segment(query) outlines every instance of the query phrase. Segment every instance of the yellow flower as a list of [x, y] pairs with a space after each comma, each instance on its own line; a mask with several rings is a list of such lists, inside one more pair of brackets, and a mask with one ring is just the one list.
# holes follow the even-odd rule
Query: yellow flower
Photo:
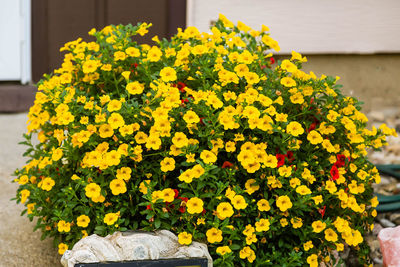
[[191, 163], [195, 162], [196, 161], [195, 159], [195, 155], [194, 153], [190, 153], [185, 155], [186, 158], [186, 162]]
[[21, 197], [21, 203], [25, 203], [27, 199], [30, 195], [30, 191], [26, 189], [24, 189], [20, 191]]
[[[28, 214], [32, 214], [34, 210], [36, 203], [29, 203], [31, 204], [27, 204], [27, 212]], [[23, 203], [22, 200], [21, 202]]]
[[52, 153], [52, 159], [53, 161], [57, 161], [62, 157], [63, 153], [62, 149], [60, 148], [55, 149]]
[[255, 224], [256, 228], [255, 228], [257, 232], [268, 231], [270, 228], [270, 223], [268, 219], [264, 219], [262, 218], [257, 222]]
[[300, 194], [301, 195], [307, 195], [311, 194], [311, 190], [306, 186], [304, 185], [302, 185], [296, 188], [296, 192]]
[[220, 202], [222, 203], [218, 204], [216, 211], [219, 219], [223, 220], [226, 218], [231, 217], [234, 213], [233, 208], [230, 203], [226, 202]]
[[90, 222], [90, 218], [88, 216], [84, 215], [79, 215], [81, 216], [77, 217], [77, 225], [80, 227], [86, 228]]
[[190, 233], [184, 232], [180, 232], [182, 233], [178, 234], [178, 242], [182, 245], [190, 245], [192, 242], [192, 235]]
[[281, 79], [280, 83], [286, 87], [292, 87], [296, 86], [296, 84], [295, 80], [294, 80], [290, 77], [285, 77]]
[[182, 148], [188, 145], [189, 141], [186, 135], [182, 132], [176, 132], [173, 138], [172, 139], [172, 143], [178, 148]]
[[125, 51], [126, 54], [131, 57], [139, 57], [140, 55], [140, 50], [134, 47], [128, 47]]
[[206, 231], [207, 241], [210, 243], [216, 243], [221, 242], [223, 238], [222, 235], [222, 231], [214, 227]]
[[290, 97], [291, 102], [294, 104], [303, 104], [304, 102], [304, 100], [303, 95], [299, 92], [295, 94]]
[[290, 72], [295, 72], [297, 70], [297, 66], [288, 60], [286, 59], [282, 61], [281, 66], [282, 69], [287, 71]]
[[90, 73], [92, 73], [96, 71], [100, 64], [99, 61], [95, 60], [88, 60], [83, 63], [82, 68], [83, 72], [87, 74]]
[[296, 228], [294, 229], [302, 227], [303, 223], [301, 218], [297, 217], [293, 218], [292, 217], [290, 221], [292, 224], [293, 228]]
[[126, 54], [122, 51], [116, 51], [114, 54], [114, 59], [115, 61], [124, 60], [126, 59]]
[[140, 94], [143, 92], [144, 88], [144, 84], [142, 84], [136, 81], [132, 82], [131, 82], [126, 85], [126, 89], [129, 93], [129, 94], [133, 95]]
[[156, 150], [160, 149], [162, 142], [159, 136], [159, 134], [150, 134], [146, 141], [146, 148]]
[[81, 231], [82, 235], [82, 239], [88, 236], [88, 234], [86, 230], [83, 230]]
[[288, 225], [288, 222], [286, 218], [282, 218], [281, 220], [280, 218], [280, 223], [282, 227], [284, 227]]
[[24, 184], [28, 183], [29, 179], [30, 178], [26, 175], [22, 175], [18, 180], [18, 182], [20, 185], [24, 185]]
[[375, 197], [373, 197], [370, 201], [372, 207], [377, 207], [379, 203], [378, 199], [375, 195]]
[[295, 188], [302, 183], [300, 181], [298, 178], [293, 178], [291, 179], [290, 179], [289, 183], [292, 188]]
[[249, 247], [247, 246], [243, 248], [239, 253], [239, 255], [241, 259], [246, 259], [247, 257], [247, 260], [251, 263], [255, 260], [256, 256], [255, 257], [255, 252]]
[[162, 51], [156, 46], [154, 46], [148, 51], [147, 58], [148, 60], [152, 62], [156, 62], [159, 61], [162, 55]]
[[180, 181], [184, 181], [186, 183], [191, 183], [194, 177], [194, 172], [190, 169], [187, 170], [181, 173], [178, 177], [178, 178]]
[[141, 182], [139, 186], [139, 191], [144, 194], [147, 194], [148, 190], [147, 186], [148, 187], [150, 183], [150, 180], [145, 180]]
[[246, 236], [246, 243], [247, 245], [251, 245], [253, 243], [257, 242], [257, 238], [256, 234], [254, 234]]
[[322, 137], [317, 131], [313, 130], [308, 133], [307, 138], [310, 142], [310, 143], [315, 145], [318, 144], [322, 143], [323, 142], [323, 138]]
[[279, 175], [285, 177], [289, 177], [291, 175], [292, 171], [292, 167], [288, 166], [283, 166], [278, 169]]
[[250, 224], [248, 224], [245, 228], [242, 233], [246, 236], [250, 236], [251, 235], [255, 232], [255, 228]]
[[127, 181], [131, 178], [131, 174], [132, 172], [131, 168], [127, 167], [123, 167], [117, 170], [117, 172], [116, 177], [119, 179]]
[[338, 237], [334, 230], [330, 229], [326, 229], [324, 232], [325, 236], [325, 238], [327, 241], [336, 242], [338, 238]]
[[203, 212], [203, 200], [200, 200], [202, 199], [195, 197], [193, 197], [189, 199], [186, 204], [187, 210], [188, 213], [193, 214], [199, 213]]
[[113, 136], [114, 132], [112, 127], [108, 124], [102, 124], [99, 129], [99, 134], [101, 138], [107, 138]]
[[126, 184], [125, 184], [124, 180], [119, 179], [115, 179], [110, 182], [110, 189], [112, 190], [112, 194], [115, 195], [117, 195], [125, 193], [127, 190]]
[[103, 221], [108, 225], [113, 225], [118, 219], [120, 214], [119, 213], [119, 212], [115, 213], [107, 213], [104, 218]]
[[174, 200], [175, 196], [175, 192], [174, 190], [170, 188], [167, 188], [161, 191], [161, 193], [162, 196], [161, 197], [164, 201], [165, 202], [172, 202]]
[[70, 225], [71, 227], [70, 223], [63, 220], [62, 220], [58, 222], [57, 227], [59, 232], [70, 232]]
[[304, 250], [307, 251], [312, 248], [314, 247], [312, 241], [308, 241], [304, 243], [303, 246]]
[[312, 224], [313, 231], [316, 233], [319, 233], [323, 231], [326, 227], [326, 223], [319, 220], [318, 221], [314, 221]]
[[216, 162], [217, 158], [217, 156], [212, 152], [208, 150], [203, 150], [200, 155], [200, 157], [206, 165], [207, 164], [208, 164]]
[[194, 178], [200, 178], [205, 172], [204, 168], [199, 164], [197, 164], [191, 169], [191, 173]]
[[61, 256], [62, 255], [64, 254], [67, 249], [68, 251], [68, 245], [64, 243], [60, 243], [58, 246], [58, 252]]
[[166, 82], [175, 81], [177, 78], [176, 72], [173, 68], [169, 67], [164, 67], [160, 72], [160, 74], [162, 81]]
[[283, 212], [284, 212], [292, 207], [292, 203], [289, 197], [285, 195], [283, 196], [279, 196], [276, 202], [277, 207]]
[[248, 204], [247, 205], [246, 201], [243, 196], [239, 195], [235, 195], [231, 200], [232, 204], [233, 205], [235, 209], [240, 210], [240, 209], [244, 209], [246, 208]]
[[286, 128], [286, 132], [292, 135], [297, 137], [298, 136], [304, 133], [304, 130], [301, 124], [295, 121], [293, 121], [288, 124]]
[[92, 198], [100, 196], [100, 193], [101, 189], [99, 185], [95, 183], [89, 183], [85, 188], [85, 194], [88, 198]]
[[175, 169], [175, 161], [174, 159], [170, 157], [167, 157], [163, 159], [160, 164], [161, 166], [161, 171], [165, 172], [172, 171]]
[[323, 202], [323, 198], [322, 195], [317, 195], [319, 196], [312, 197], [312, 198], [314, 201], [316, 205], [317, 205]]
[[198, 218], [196, 224], [198, 225], [205, 224], [205, 218]]
[[191, 124], [200, 122], [200, 119], [197, 114], [193, 111], [189, 110], [190, 111], [187, 111], [183, 117], [183, 118], [187, 124]]
[[125, 125], [125, 122], [122, 116], [118, 113], [112, 113], [108, 119], [108, 125], [112, 127], [110, 128], [116, 129]]
[[257, 202], [257, 206], [259, 211], [268, 211], [270, 210], [270, 206], [268, 201], [266, 199], [262, 199]]
[[247, 193], [251, 195], [252, 194], [256, 191], [259, 190], [260, 186], [257, 183], [255, 179], [248, 179], [245, 184], [246, 192]]
[[55, 184], [55, 182], [52, 178], [48, 177], [46, 178], [42, 181], [41, 189], [42, 188], [43, 190], [50, 191]]
[[221, 247], [217, 247], [216, 252], [217, 253], [223, 256], [224, 255], [232, 252], [232, 250], [228, 247], [230, 246], [219, 246]]
[[332, 194], [336, 192], [337, 190], [337, 188], [334, 182], [329, 180], [326, 182], [325, 189], [328, 190], [330, 194]]
[[319, 266], [318, 261], [318, 256], [315, 254], [313, 254], [307, 257], [307, 262], [310, 266], [311, 267], [317, 267]]
[[121, 109], [122, 103], [121, 101], [115, 99], [111, 100], [108, 104], [107, 109], [109, 112], [117, 111]]

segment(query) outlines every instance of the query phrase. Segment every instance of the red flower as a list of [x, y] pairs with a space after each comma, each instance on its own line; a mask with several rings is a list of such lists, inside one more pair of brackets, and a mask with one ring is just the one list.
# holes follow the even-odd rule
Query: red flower
[[184, 104], [184, 103], [188, 103], [189, 101], [186, 97], [185, 99], [181, 99], [181, 103]]
[[270, 59], [270, 63], [273, 64], [275, 63], [275, 60], [272, 56]]
[[186, 206], [181, 206], [180, 205], [179, 210], [181, 213], [185, 213], [186, 209]]
[[333, 165], [330, 171], [331, 177], [332, 175], [332, 180], [337, 180], [339, 177], [339, 172], [336, 166], [334, 165]]
[[315, 122], [314, 121], [306, 131], [308, 133], [313, 130], [315, 130], [317, 123]]
[[278, 161], [277, 166], [278, 167], [279, 167], [285, 164], [285, 161], [286, 155], [281, 154], [277, 154], [276, 157]]
[[231, 168], [234, 164], [228, 161], [225, 161], [222, 166], [222, 168]]
[[345, 166], [346, 161], [346, 157], [344, 155], [338, 154], [337, 156], [336, 154], [337, 160], [335, 164], [337, 167], [341, 167]]
[[188, 200], [188, 198], [184, 197], [177, 197], [182, 200], [183, 203], [184, 202], [185, 204], [182, 205], [182, 203], [181, 203], [181, 207], [180, 205], [179, 210], [182, 214], [183, 213], [186, 211], [186, 203]]
[[322, 215], [321, 216], [323, 219], [326, 210], [326, 206], [324, 204], [323, 208], [319, 209], [318, 208], [318, 212]]
[[175, 197], [176, 199], [179, 195], [179, 191], [177, 189], [173, 189], [173, 190], [175, 193], [174, 199]]
[[187, 91], [184, 89], [186, 86], [186, 84], [182, 82], [178, 82], [178, 85], [177, 85], [180, 92], [183, 93]]
[[147, 204], [146, 210], [152, 210], [150, 203], [148, 206]]
[[188, 200], [188, 198], [186, 197], [177, 197], [183, 201], [181, 202], [185, 202], [185, 204]]

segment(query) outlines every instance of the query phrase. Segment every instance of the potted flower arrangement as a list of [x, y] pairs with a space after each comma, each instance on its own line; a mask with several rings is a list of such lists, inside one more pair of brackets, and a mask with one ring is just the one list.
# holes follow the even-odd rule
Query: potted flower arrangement
[[[302, 72], [301, 67], [307, 59], [294, 51], [291, 58], [275, 62], [271, 50], [279, 51], [279, 44], [270, 37], [267, 26], [255, 31], [240, 21], [235, 25], [222, 14], [210, 33], [201, 33], [193, 26], [181, 31], [169, 40], [153, 37], [154, 45], [140, 45], [131, 37], [146, 34], [151, 24], [108, 26], [99, 31], [93, 29], [89, 33], [96, 41], [86, 43], [80, 39], [65, 44], [61, 50], [66, 52], [63, 64], [50, 75], [45, 75], [38, 85], [39, 91], [29, 113], [28, 133], [24, 135], [28, 148], [25, 154], [30, 158], [27, 164], [15, 172], [19, 186], [15, 199], [28, 207], [25, 211], [30, 219], [37, 218], [36, 228], [41, 230], [44, 238], [53, 236], [61, 254], [79, 240], [92, 233], [104, 236], [115, 231], [168, 229], [178, 234], [180, 244], [189, 245], [194, 240], [207, 243], [216, 266], [317, 266], [322, 262], [330, 262], [332, 250], [342, 251], [346, 245], [355, 249], [361, 264], [370, 264], [369, 249], [362, 236], [373, 228], [373, 218], [376, 214], [377, 199], [372, 194], [372, 183], [379, 183], [379, 171], [367, 160], [367, 148], [377, 149], [386, 144], [385, 137], [397, 133], [385, 125], [371, 130], [366, 129], [367, 118], [360, 110], [360, 103], [355, 97], [347, 97], [342, 94], [336, 78]], [[33, 146], [32, 138], [37, 135], [39, 143]]]

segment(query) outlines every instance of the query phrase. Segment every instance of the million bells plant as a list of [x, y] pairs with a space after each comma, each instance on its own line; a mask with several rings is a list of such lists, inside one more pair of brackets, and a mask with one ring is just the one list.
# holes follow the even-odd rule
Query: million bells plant
[[[29, 113], [28, 132], [23, 143], [29, 147], [25, 154], [30, 158], [27, 164], [15, 172], [19, 186], [16, 199], [28, 208], [24, 211], [30, 219], [37, 218], [36, 229], [41, 229], [44, 238], [53, 236], [61, 254], [79, 240], [93, 233], [103, 236], [118, 231], [141, 229], [145, 230], [168, 229], [177, 234], [181, 245], [190, 245], [193, 240], [206, 243], [216, 266], [317, 266], [322, 262], [332, 262], [331, 252], [349, 246], [357, 253], [361, 264], [370, 265], [369, 248], [362, 236], [372, 229], [377, 203], [371, 185], [380, 181], [378, 170], [367, 160], [367, 148], [377, 149], [386, 143], [386, 136], [397, 133], [385, 125], [371, 130], [366, 129], [367, 118], [360, 110], [360, 103], [356, 98], [342, 95], [336, 78], [308, 74], [300, 70], [306, 58], [293, 51], [291, 59], [274, 62], [271, 50], [279, 51], [279, 44], [270, 37], [266, 25], [257, 32], [239, 21], [237, 26], [221, 15], [210, 33], [201, 33], [194, 27], [181, 30], [170, 40], [153, 38], [154, 45], [140, 45], [131, 37], [146, 34], [151, 24], [108, 26], [100, 31], [94, 29], [89, 32], [97, 41], [85, 42], [80, 39], [67, 43], [61, 50], [66, 52], [62, 67], [47, 75], [38, 84], [39, 91]], [[32, 138], [37, 135], [39, 143], [33, 146]]]

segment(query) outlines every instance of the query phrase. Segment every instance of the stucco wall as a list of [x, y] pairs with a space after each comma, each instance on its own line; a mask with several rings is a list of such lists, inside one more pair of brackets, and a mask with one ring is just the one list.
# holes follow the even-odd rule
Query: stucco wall
[[[351, 94], [364, 102], [363, 111], [367, 112], [371, 110], [381, 109], [385, 106], [392, 107], [400, 107], [400, 54], [382, 54], [380, 55], [306, 55], [309, 61], [303, 64], [303, 70], [307, 72], [312, 71], [319, 76], [322, 74], [333, 76], [339, 76], [342, 78], [337, 82], [344, 86], [343, 90], [345, 94]], [[282, 56], [284, 59], [289, 56]]]

